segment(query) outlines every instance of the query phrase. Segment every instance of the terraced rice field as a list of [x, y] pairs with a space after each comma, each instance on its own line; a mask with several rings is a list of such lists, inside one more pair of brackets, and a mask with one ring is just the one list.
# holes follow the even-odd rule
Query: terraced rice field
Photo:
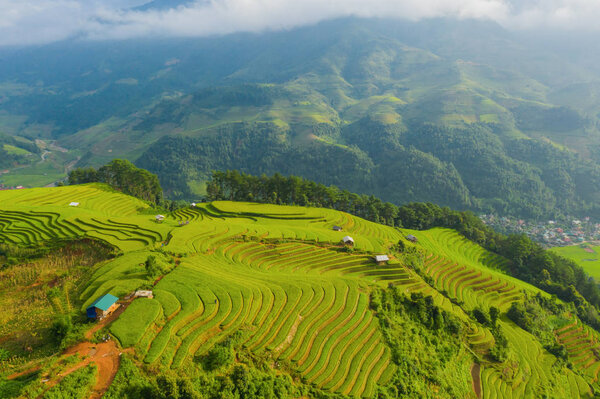
[[[263, 205], [222, 201], [177, 210], [158, 223], [145, 203], [96, 185], [0, 192], [0, 241], [27, 246], [46, 241], [94, 236], [119, 248], [124, 254], [97, 267], [82, 295], [83, 308], [104, 293], [122, 296], [148, 283], [143, 263], [151, 251], [164, 250], [174, 254], [181, 263], [152, 287], [156, 297], [127, 309], [111, 330], [123, 344], [135, 347], [139, 358], [147, 363], [178, 369], [236, 331], [243, 331], [245, 349], [272, 358], [274, 367], [292, 367], [308, 384], [353, 396], [373, 396], [377, 385], [388, 381], [395, 371], [392, 356], [369, 304], [369, 290], [375, 286], [396, 285], [407, 293], [418, 292], [432, 296], [435, 303], [458, 317], [468, 327], [468, 343], [475, 356], [483, 357], [495, 341], [489, 330], [472, 321], [467, 312], [478, 306], [496, 306], [505, 312], [512, 302], [523, 299], [523, 292], [536, 293], [540, 291], [499, 271], [504, 259], [492, 255], [451, 230], [407, 231], [375, 224], [342, 212], [323, 209]], [[585, 378], [568, 371], [557, 386], [547, 374], [555, 359], [530, 335], [505, 319], [499, 321], [509, 340], [518, 350], [516, 374], [508, 378], [504, 369], [483, 363], [480, 372], [483, 398], [534, 397], [554, 390], [563, 397], [580, 397], [590, 390]], [[600, 370], [598, 337], [590, 329], [574, 323], [555, 333], [566, 347], [575, 366], [594, 382]], [[376, 266], [371, 258], [373, 254], [390, 253], [390, 248], [410, 232], [420, 239], [416, 246], [426, 253], [422, 272], [431, 278], [430, 286], [417, 273], [392, 257], [388, 265]], [[340, 240], [347, 234], [355, 239], [355, 252], [341, 252]], [[343, 227], [341, 232], [332, 231], [334, 225]]]

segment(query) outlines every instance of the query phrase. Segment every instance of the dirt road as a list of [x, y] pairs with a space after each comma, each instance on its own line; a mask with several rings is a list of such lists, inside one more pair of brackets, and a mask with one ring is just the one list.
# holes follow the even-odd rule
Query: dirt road
[[[54, 378], [46, 383], [46, 390], [57, 384], [66, 376], [75, 371], [92, 363], [96, 365], [98, 369], [98, 375], [90, 399], [100, 399], [108, 389], [112, 382], [119, 368], [121, 351], [114, 340], [98, 343], [94, 343], [90, 342], [95, 333], [115, 320], [119, 317], [131, 302], [130, 300], [122, 303], [116, 311], [108, 317], [97, 322], [91, 329], [86, 332], [85, 337], [88, 341], [80, 343], [68, 349], [60, 355], [61, 359], [76, 355], [78, 355], [82, 360], [60, 373]], [[32, 372], [39, 368], [39, 367], [19, 373], [15, 373], [7, 378], [11, 379]]]

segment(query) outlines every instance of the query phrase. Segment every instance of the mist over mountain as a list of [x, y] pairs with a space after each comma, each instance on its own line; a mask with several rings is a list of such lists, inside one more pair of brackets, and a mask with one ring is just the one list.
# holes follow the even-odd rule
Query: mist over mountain
[[[430, 201], [459, 208], [536, 218], [564, 214], [600, 215], [597, 205], [600, 194], [599, 76], [595, 64], [598, 44], [574, 32], [560, 35], [541, 30], [515, 31], [490, 21], [441, 18], [419, 20], [343, 18], [288, 30], [204, 37], [97, 41], [70, 40], [39, 46], [0, 49], [0, 132], [30, 140], [54, 140], [69, 151], [54, 160], [52, 179], [69, 163], [98, 166], [115, 157], [125, 157], [156, 173], [172, 198], [192, 198], [203, 194], [205, 180], [213, 169], [238, 169], [255, 174], [293, 174], [358, 192], [376, 195], [393, 202]], [[151, 2], [143, 7], [181, 6], [180, 2]], [[19, 180], [9, 174], [4, 179]]]

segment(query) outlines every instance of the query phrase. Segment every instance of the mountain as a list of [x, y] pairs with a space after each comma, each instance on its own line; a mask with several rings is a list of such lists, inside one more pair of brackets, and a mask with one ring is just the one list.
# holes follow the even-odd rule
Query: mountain
[[[100, 165], [115, 157], [124, 157], [158, 174], [168, 196], [187, 199], [204, 194], [204, 182], [213, 169], [237, 169], [254, 174], [295, 174], [357, 192], [375, 194], [391, 202], [430, 201], [459, 208], [531, 218], [552, 217], [568, 214], [600, 216], [599, 126], [595, 92], [600, 76], [583, 54], [584, 48], [566, 49], [560, 39], [545, 47], [540, 44], [552, 34], [510, 33], [492, 22], [437, 20], [415, 22], [349, 18], [278, 32], [241, 34], [195, 39], [135, 40], [116, 42], [65, 42], [34, 48], [0, 50], [0, 93], [3, 109], [0, 119], [0, 131], [33, 139], [54, 140], [82, 165]], [[26, 174], [26, 168], [9, 173], [4, 179]]]

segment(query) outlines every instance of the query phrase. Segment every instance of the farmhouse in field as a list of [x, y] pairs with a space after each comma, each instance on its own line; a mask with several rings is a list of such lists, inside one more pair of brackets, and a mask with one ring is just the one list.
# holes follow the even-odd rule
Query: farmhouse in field
[[87, 308], [87, 314], [88, 318], [93, 319], [101, 319], [109, 315], [116, 310], [119, 306], [117, 297], [110, 294], [106, 294], [95, 301]]
[[71, 206], [75, 207], [79, 206], [79, 203], [78, 202], [72, 202], [68, 205]]
[[164, 221], [165, 217], [164, 215], [160, 215], [160, 214], [155, 216], [155, 219], [157, 223], [160, 223]]
[[196, 207], [196, 203], [191, 203], [191, 207]]
[[385, 265], [389, 261], [389, 257], [386, 255], [375, 255], [373, 258], [375, 262], [379, 265]]
[[418, 240], [414, 235], [410, 234], [406, 236], [406, 239], [414, 243], [418, 241]]
[[353, 238], [349, 236], [345, 236], [344, 238], [343, 236], [342, 242], [346, 245], [353, 246], [354, 244], [354, 240]]
[[333, 230], [336, 231], [340, 231], [343, 229], [339, 226], [333, 226]]
[[152, 299], [153, 297], [153, 292], [150, 290], [139, 290], [134, 293], [134, 297], [137, 298], [141, 297], [142, 298], [148, 298]]

